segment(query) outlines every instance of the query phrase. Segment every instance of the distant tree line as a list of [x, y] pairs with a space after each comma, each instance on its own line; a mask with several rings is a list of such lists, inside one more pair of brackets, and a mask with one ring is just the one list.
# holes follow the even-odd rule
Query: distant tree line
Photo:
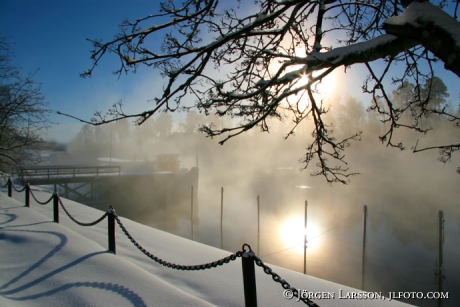
[[[228, 126], [230, 119], [211, 115], [206, 116], [195, 111], [189, 111], [182, 122], [175, 123], [171, 113], [161, 112], [155, 117], [149, 118], [142, 126], [135, 125], [126, 118], [103, 125], [84, 125], [68, 146], [68, 150], [71, 154], [90, 158], [105, 157], [113, 157], [131, 160], [152, 160], [157, 153], [178, 152], [187, 155], [196, 152], [209, 161], [214, 160], [213, 151], [208, 150], [210, 145], [206, 141], [206, 135], [199, 129], [204, 126], [211, 127], [221, 127]], [[351, 96], [332, 96], [327, 103], [335, 110], [329, 113], [325, 120], [332, 128], [332, 134], [338, 138], [343, 138], [348, 135], [355, 134], [368, 141], [382, 141], [381, 134], [388, 129], [377, 113], [367, 112], [363, 103]], [[424, 84], [419, 88], [409, 82], [393, 90], [391, 98], [397, 108], [411, 107], [410, 99], [418, 95], [424, 98], [430, 97], [426, 102], [426, 108], [440, 110], [447, 108], [452, 112], [448, 90], [443, 81], [435, 77]], [[455, 133], [444, 133], [454, 129], [445, 119], [428, 112], [400, 119], [401, 124], [419, 126], [425, 129], [435, 128], [440, 133], [434, 133], [431, 137], [417, 136], [422, 139], [425, 145], [429, 145], [435, 140], [451, 136]], [[312, 121], [306, 120], [298, 124], [293, 134], [299, 136], [293, 138], [292, 145], [282, 144], [270, 151], [277, 152], [278, 157], [286, 156], [286, 146], [290, 146], [289, 154], [293, 160], [298, 159], [304, 145], [311, 136]], [[286, 116], [282, 122], [275, 120], [270, 124], [270, 136], [278, 140], [284, 140], [286, 128], [291, 124], [293, 119]], [[227, 153], [219, 153], [223, 157], [239, 156], [236, 152], [240, 150], [244, 151], [246, 140], [237, 138], [231, 141], [231, 150]], [[401, 131], [398, 135], [400, 142], [413, 138], [411, 129]], [[248, 138], [254, 138], [256, 131], [248, 131]], [[254, 139], [252, 143], [261, 144], [262, 140]], [[431, 82], [431, 87], [427, 84]]]

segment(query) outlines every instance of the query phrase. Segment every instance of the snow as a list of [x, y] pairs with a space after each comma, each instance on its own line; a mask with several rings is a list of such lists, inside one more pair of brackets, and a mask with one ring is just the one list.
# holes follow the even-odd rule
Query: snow
[[264, 12], [260, 12], [260, 13], [256, 15], [256, 21], [259, 21], [267, 17], [267, 14]]
[[339, 47], [326, 52], [318, 52], [312, 51], [306, 58], [306, 62], [310, 61], [314, 63], [331, 62], [331, 64], [336, 64], [342, 62], [344, 58], [351, 54], [360, 54], [379, 48], [379, 46], [387, 44], [392, 41], [397, 39], [397, 37], [393, 35], [389, 34], [385, 34], [364, 42], [355, 43], [355, 44], [347, 46]]
[[[319, 52], [315, 50], [308, 54], [306, 58], [297, 60], [297, 61], [306, 63], [307, 72], [335, 65], [348, 65], [360, 62], [377, 60], [382, 57], [381, 50], [383, 46], [387, 46], [399, 38], [391, 34], [384, 34], [374, 38], [361, 42], [346, 46], [338, 47], [326, 52]], [[423, 2], [413, 1], [401, 15], [389, 18], [384, 23], [384, 25], [391, 26], [403, 26], [407, 24], [417, 27], [435, 25], [450, 35], [453, 39], [457, 47], [460, 48], [460, 34], [458, 21], [441, 9], [427, 1]], [[285, 78], [287, 74], [279, 78], [274, 84], [291, 81]], [[256, 84], [263, 87], [269, 81], [261, 80]]]
[[[214, 306], [244, 306], [241, 259], [205, 271], [178, 271], [157, 264], [139, 251], [116, 226], [116, 255], [107, 251], [107, 221], [92, 227], [82, 227], [71, 221], [61, 209], [59, 224], [52, 222], [52, 204], [41, 206], [31, 201], [31, 208], [24, 207], [24, 194], [13, 192], [13, 198], [9, 198], [5, 193], [0, 193], [0, 277], [0, 306]], [[149, 251], [164, 260], [180, 264], [199, 264], [214, 261], [230, 255], [229, 252], [215, 248], [142, 225], [121, 217], [122, 222], [135, 239]], [[270, 265], [273, 270], [295, 287], [310, 291], [335, 293], [335, 299], [315, 300], [320, 306], [340, 307], [378, 306], [395, 307], [408, 305], [396, 301], [376, 300], [339, 299], [339, 288], [345, 293], [358, 290]], [[302, 306], [296, 299], [288, 300], [283, 298], [283, 288], [256, 266], [257, 292], [259, 306]], [[83, 222], [90, 222], [100, 217], [104, 212], [64, 199], [63, 203], [75, 218]], [[35, 191], [37, 198], [44, 200], [50, 197], [50, 193]]]
[[407, 24], [417, 27], [423, 24], [433, 24], [445, 30], [454, 40], [459, 47], [460, 45], [460, 34], [458, 21], [441, 9], [427, 1], [425, 2], [413, 1], [401, 15], [393, 17], [387, 19], [384, 23], [388, 25], [394, 25], [403, 26]]

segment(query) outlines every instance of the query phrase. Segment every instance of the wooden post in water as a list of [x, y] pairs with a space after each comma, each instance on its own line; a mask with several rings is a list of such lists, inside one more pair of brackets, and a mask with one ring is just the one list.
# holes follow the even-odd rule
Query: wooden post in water
[[365, 290], [365, 268], [366, 248], [366, 238], [367, 218], [367, 205], [364, 205], [364, 216], [363, 235], [363, 239], [362, 258], [362, 290]]
[[191, 237], [193, 241], [194, 239], [193, 224], [194, 224], [193, 221], [193, 184], [191, 187]]
[[306, 276], [307, 258], [307, 254], [306, 256], [307, 250], [307, 221], [308, 217], [307, 212], [308, 202], [309, 201], [305, 200], [305, 222], [304, 239], [304, 273]]
[[221, 212], [220, 229], [220, 236], [221, 234], [220, 243], [220, 248], [223, 249], [223, 199], [224, 189], [225, 188], [221, 187]]
[[109, 165], [112, 165], [112, 123], [109, 123], [110, 135], [110, 146], [109, 157], [110, 155], [109, 161]]
[[257, 254], [260, 255], [260, 197], [258, 194], [257, 199], [257, 226], [258, 230], [257, 247]]
[[[438, 263], [437, 272], [435, 272], [435, 276], [437, 277], [437, 289], [438, 293], [442, 293], [442, 286], [443, 280], [445, 276], [443, 274], [443, 253], [444, 231], [444, 216], [443, 211], [439, 211], [438, 216]], [[438, 307], [442, 307], [442, 298], [438, 298], [437, 305]]]
[[196, 168], [200, 167], [199, 166], [198, 161], [198, 151], [197, 147], [198, 149], [197, 140], [197, 135], [196, 133], [195, 140], [195, 144], [196, 160]]
[[[167, 231], [167, 215], [166, 198], [166, 185], [165, 181], [166, 181], [165, 177], [163, 177], [163, 196], [164, 214], [164, 231]], [[164, 174], [163, 176], [165, 176]]]

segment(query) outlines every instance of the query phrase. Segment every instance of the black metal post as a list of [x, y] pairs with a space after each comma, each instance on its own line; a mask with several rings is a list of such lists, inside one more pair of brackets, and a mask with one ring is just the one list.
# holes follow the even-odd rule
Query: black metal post
[[59, 197], [57, 191], [55, 191], [53, 195], [53, 206], [54, 218], [54, 222], [59, 223]]
[[244, 286], [245, 306], [247, 307], [251, 306], [252, 307], [257, 307], [257, 302], [256, 283], [254, 263], [254, 253], [251, 249], [251, 251], [245, 251], [242, 256], [242, 264], [243, 278]]
[[25, 189], [25, 205], [26, 207], [30, 207], [30, 186], [27, 182]]
[[115, 210], [112, 208], [111, 207], [108, 211], [108, 249], [115, 254], [116, 254], [116, 250], [115, 233]]
[[10, 177], [8, 180], [8, 197], [12, 197], [12, 182]]

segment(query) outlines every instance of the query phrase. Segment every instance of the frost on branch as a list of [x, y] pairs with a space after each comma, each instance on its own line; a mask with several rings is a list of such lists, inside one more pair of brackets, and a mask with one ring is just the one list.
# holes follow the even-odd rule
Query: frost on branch
[[[456, 115], [430, 107], [430, 89], [427, 95], [421, 95], [421, 84], [434, 78], [433, 65], [439, 60], [444, 61], [445, 67], [458, 75], [460, 53], [457, 47], [458, 22], [441, 9], [446, 5], [443, 1], [424, 2], [404, 1], [404, 6], [398, 1], [344, 1], [326, 0], [311, 1], [299, 0], [281, 1], [263, 0], [250, 7], [249, 3], [187, 0], [179, 2], [171, 1], [160, 4], [159, 12], [133, 21], [125, 21], [114, 39], [106, 42], [91, 40], [94, 48], [92, 52], [93, 66], [81, 75], [88, 77], [106, 54], [115, 54], [120, 62], [116, 74], [120, 75], [144, 66], [152, 68], [161, 73], [165, 80], [163, 92], [154, 97], [155, 105], [142, 113], [129, 115], [112, 109], [112, 119], [108, 120], [101, 115], [99, 124], [120, 118], [135, 117], [140, 125], [160, 109], [171, 111], [195, 108], [204, 113], [234, 118], [234, 126], [218, 129], [212, 126], [201, 127], [210, 136], [222, 136], [220, 144], [254, 127], [269, 132], [271, 119], [290, 118], [293, 127], [286, 135], [291, 136], [299, 124], [308, 119], [313, 119], [312, 142], [306, 145], [306, 153], [303, 161], [305, 168], [314, 160], [318, 168], [313, 174], [325, 176], [328, 182], [347, 182], [350, 175], [343, 153], [350, 141], [361, 139], [359, 131], [337, 140], [330, 123], [325, 118], [328, 110], [316, 90], [318, 83], [337, 68], [361, 64], [367, 68], [368, 76], [363, 78], [363, 90], [372, 101], [369, 111], [377, 113], [386, 126], [380, 138], [385, 145], [403, 149], [404, 145], [394, 141], [393, 135], [401, 128], [425, 133], [429, 130], [419, 124], [426, 115], [444, 116], [458, 125], [459, 119]], [[391, 93], [396, 88], [401, 88], [406, 84], [414, 84], [414, 91], [405, 103], [394, 104]], [[439, 33], [449, 36], [452, 40], [432, 40]], [[392, 70], [395, 64], [406, 69]], [[163, 37], [162, 44], [158, 43], [158, 37]], [[401, 122], [409, 116], [413, 120]]]

